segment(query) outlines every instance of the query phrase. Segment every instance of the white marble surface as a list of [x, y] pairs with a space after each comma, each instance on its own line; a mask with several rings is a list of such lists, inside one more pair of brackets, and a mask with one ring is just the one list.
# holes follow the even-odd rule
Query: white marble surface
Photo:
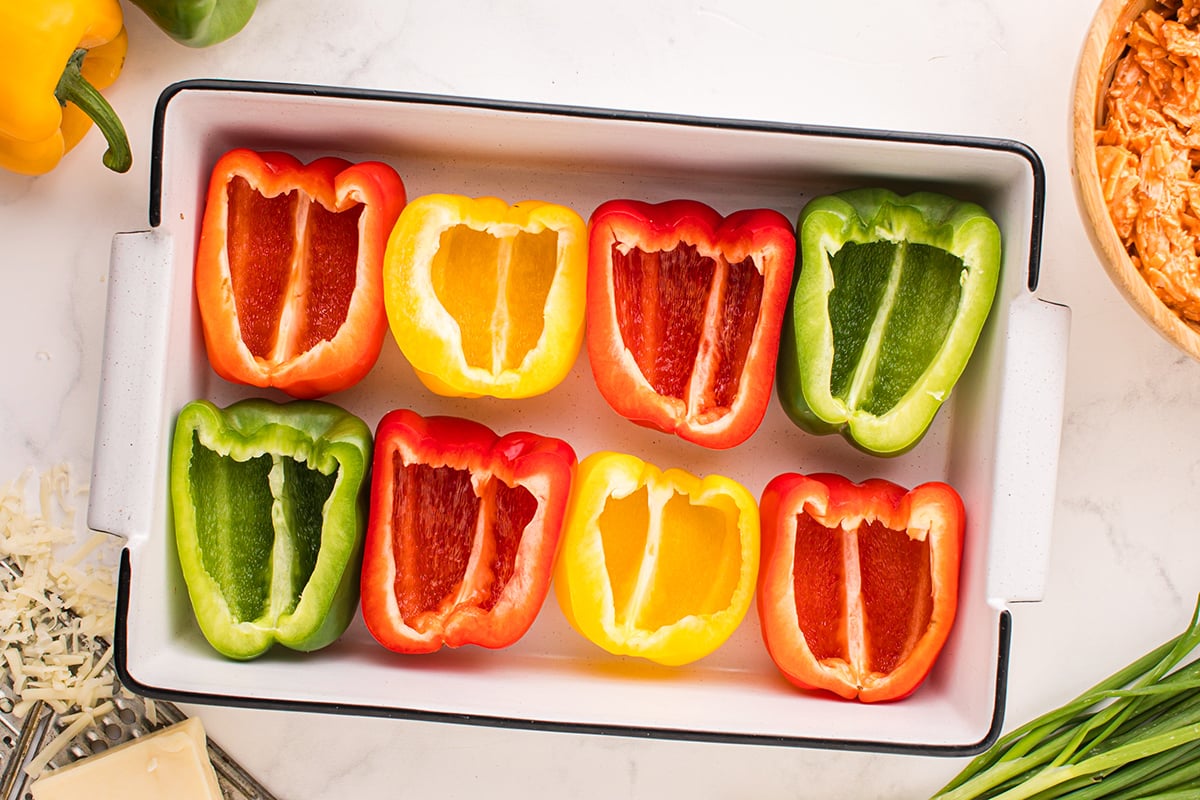
[[[0, 480], [65, 461], [86, 476], [90, 462], [111, 234], [146, 227], [150, 130], [155, 98], [172, 81], [203, 76], [330, 84], [663, 112], [1004, 137], [1029, 143], [1045, 161], [1048, 181], [1041, 295], [1072, 306], [1073, 324], [1052, 559], [1043, 601], [1015, 606], [1007, 719], [1016, 724], [1064, 700], [1183, 627], [1200, 585], [1197, 509], [1200, 460], [1195, 445], [1200, 367], [1151, 332], [1117, 295], [1089, 247], [1075, 203], [1069, 168], [1068, 110], [1075, 64], [1096, 0], [922, 0], [849, 4], [749, 0], [698, 2], [537, 3], [530, 0], [416, 3], [399, 0], [261, 0], [258, 13], [242, 35], [216, 48], [194, 51], [175, 46], [129, 6], [130, 53], [124, 73], [107, 95], [127, 123], [136, 161], [131, 174], [111, 175], [99, 166], [102, 142], [95, 133], [52, 174], [34, 179], [0, 173]], [[962, 766], [961, 760], [534, 733], [402, 721], [193, 707], [214, 738], [282, 798], [427, 796], [496, 797], [917, 798], [927, 796]]]

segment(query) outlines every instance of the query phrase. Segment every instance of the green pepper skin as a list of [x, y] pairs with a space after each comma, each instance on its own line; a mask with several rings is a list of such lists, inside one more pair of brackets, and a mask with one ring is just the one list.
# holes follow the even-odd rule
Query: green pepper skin
[[[799, 263], [781, 340], [777, 370], [777, 394], [789, 418], [801, 429], [819, 435], [839, 433], [859, 449], [878, 456], [894, 456], [908, 451], [920, 441], [965, 368], [992, 307], [1001, 269], [1001, 236], [998, 226], [982, 207], [929, 191], [902, 196], [884, 189], [859, 189], [816, 198], [805, 206], [797, 222]], [[895, 270], [895, 262], [865, 255], [870, 247], [904, 263], [904, 270]], [[836, 261], [843, 281], [842, 294], [832, 302]], [[888, 280], [859, 279], [872, 268]], [[848, 250], [840, 261], [836, 256], [848, 244], [867, 246]]]
[[256, 10], [257, 0], [130, 0], [139, 8], [161, 29], [174, 40], [189, 47], [198, 48], [208, 47], [228, 39], [243, 29]]
[[301, 401], [279, 404], [263, 399], [247, 399], [223, 409], [204, 399], [187, 403], [178, 415], [172, 447], [170, 483], [177, 553], [195, 616], [205, 637], [216, 650], [231, 659], [248, 660], [263, 654], [276, 643], [305, 653], [329, 645], [345, 631], [357, 610], [363, 544], [368, 513], [372, 434], [364, 421], [329, 402]]

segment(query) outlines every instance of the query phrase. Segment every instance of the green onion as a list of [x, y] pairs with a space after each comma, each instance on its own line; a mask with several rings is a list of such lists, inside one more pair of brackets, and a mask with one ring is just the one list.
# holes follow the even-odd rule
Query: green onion
[[1200, 658], [1179, 666], [1200, 644], [1200, 598], [1187, 630], [1052, 712], [1043, 715], [1010, 732], [969, 763], [933, 800], [1167, 800], [1200, 798]]

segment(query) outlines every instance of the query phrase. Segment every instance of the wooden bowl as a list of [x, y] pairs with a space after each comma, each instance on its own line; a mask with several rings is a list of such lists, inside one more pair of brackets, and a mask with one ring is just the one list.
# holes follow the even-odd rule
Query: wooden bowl
[[1114, 226], [1102, 193], [1095, 154], [1095, 131], [1104, 118], [1104, 97], [1117, 61], [1122, 54], [1124, 37], [1130, 25], [1145, 10], [1158, 4], [1151, 0], [1102, 0], [1087, 35], [1077, 69], [1072, 115], [1076, 197], [1082, 209], [1091, 241], [1110, 277], [1126, 299], [1146, 321], [1168, 340], [1195, 359], [1200, 360], [1200, 327], [1188, 323], [1160, 299], [1131, 260]]

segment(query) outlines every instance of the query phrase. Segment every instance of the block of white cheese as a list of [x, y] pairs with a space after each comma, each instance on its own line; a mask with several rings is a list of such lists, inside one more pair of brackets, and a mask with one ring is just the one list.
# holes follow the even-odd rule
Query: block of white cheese
[[222, 793], [208, 754], [205, 732], [199, 718], [189, 718], [183, 721], [116, 746], [106, 751], [80, 760], [42, 776], [31, 785], [33, 800], [64, 800], [68, 798], [87, 798], [91, 800], [138, 800], [142, 798], [169, 798], [173, 800], [221, 800]]

